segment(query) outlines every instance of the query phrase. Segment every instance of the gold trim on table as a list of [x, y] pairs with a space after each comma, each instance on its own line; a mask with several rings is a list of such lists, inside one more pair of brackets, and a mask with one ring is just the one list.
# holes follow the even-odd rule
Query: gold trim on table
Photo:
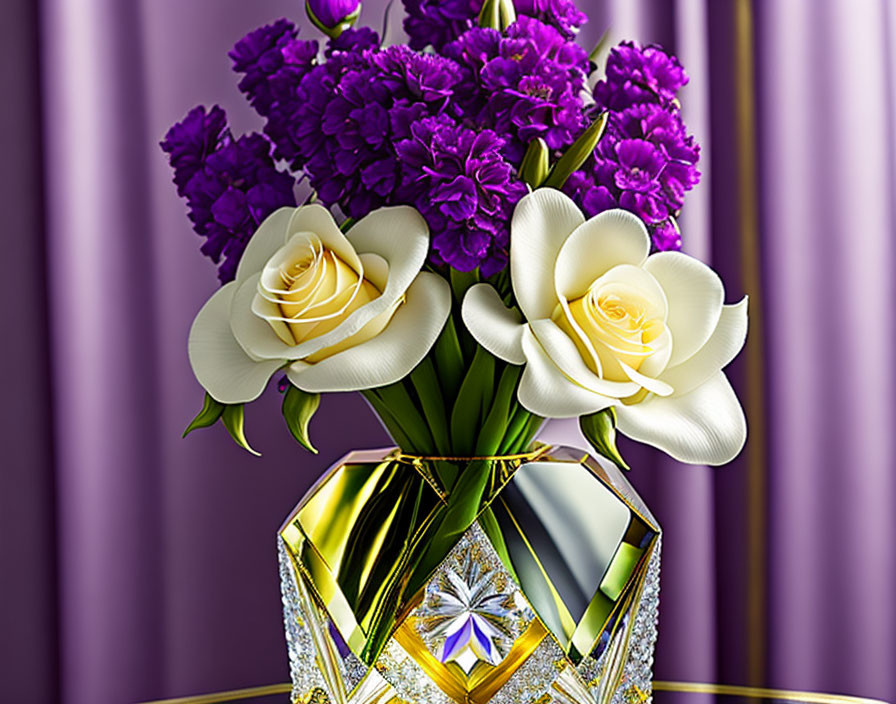
[[[724, 695], [801, 702], [808, 704], [887, 704], [881, 700], [844, 695], [790, 690], [750, 687], [718, 684], [669, 681], [654, 681], [653, 686], [654, 691]], [[285, 683], [170, 699], [148, 701], [141, 704], [214, 704], [280, 694], [289, 694], [292, 689], [291, 683]]]
[[654, 691], [724, 695], [800, 702], [808, 704], [888, 704], [882, 700], [845, 695], [803, 691], [728, 685], [721, 684], [665, 681], [654, 681], [653, 686]]

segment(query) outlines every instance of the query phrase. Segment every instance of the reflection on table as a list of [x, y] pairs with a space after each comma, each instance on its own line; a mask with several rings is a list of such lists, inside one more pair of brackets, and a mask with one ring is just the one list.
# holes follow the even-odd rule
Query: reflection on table
[[[718, 684], [662, 681], [656, 681], [654, 685], [653, 704], [781, 704], [785, 702], [801, 704], [888, 704], [879, 700], [846, 695], [744, 687]], [[147, 702], [142, 704], [214, 704], [237, 701], [250, 704], [288, 704], [292, 685], [286, 684], [273, 685]]]

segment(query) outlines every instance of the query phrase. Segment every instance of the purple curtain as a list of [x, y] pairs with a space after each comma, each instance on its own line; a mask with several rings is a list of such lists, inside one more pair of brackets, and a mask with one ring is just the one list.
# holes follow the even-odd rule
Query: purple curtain
[[[0, 177], [5, 229], [4, 320], [11, 329], [3, 348], [5, 404], [0, 482], [0, 537], [4, 562], [0, 586], [0, 682], [10, 701], [114, 704], [287, 680], [273, 537], [280, 522], [320, 471], [350, 448], [383, 445], [386, 438], [357, 395], [327, 397], [313, 426], [321, 454], [312, 458], [297, 448], [280, 420], [277, 398], [267, 398], [248, 411], [247, 431], [262, 460], [239, 451], [219, 428], [179, 439], [202, 397], [186, 363], [185, 340], [192, 317], [216, 285], [214, 271], [200, 255], [157, 143], [168, 126], [198, 102], [224, 105], [237, 131], [260, 125], [240, 96], [225, 53], [247, 30], [283, 15], [302, 20], [296, 0], [42, 0], [6, 0], [0, 9], [0, 60], [6, 104], [0, 115]], [[731, 369], [748, 409], [751, 436], [743, 456], [726, 468], [683, 467], [647, 449], [625, 444], [634, 481], [665, 527], [661, 628], [656, 678], [761, 684], [896, 699], [896, 580], [893, 371], [896, 208], [895, 7], [887, 0], [609, 0], [592, 5], [581, 42], [589, 46], [609, 26], [613, 37], [658, 42], [680, 55], [693, 80], [681, 97], [689, 124], [703, 145], [703, 182], [689, 198], [683, 225], [688, 251], [713, 263], [725, 278], [730, 301], [750, 293], [752, 324], [748, 347]], [[544, 437], [581, 445], [575, 426], [556, 422]], [[378, 29], [385, 1], [366, 0], [364, 19]], [[396, 2], [392, 37], [400, 37]]]

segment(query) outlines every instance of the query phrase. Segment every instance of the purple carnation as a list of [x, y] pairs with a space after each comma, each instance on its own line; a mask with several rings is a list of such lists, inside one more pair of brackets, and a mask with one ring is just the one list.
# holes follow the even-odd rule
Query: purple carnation
[[408, 17], [404, 20], [404, 28], [409, 38], [409, 46], [416, 50], [422, 50], [429, 46], [440, 52], [443, 46], [457, 38], [464, 32], [473, 27], [482, 5], [482, 0], [402, 0]]
[[160, 146], [169, 156], [169, 161], [175, 172], [174, 177], [178, 195], [183, 196], [185, 187], [194, 174], [202, 168], [205, 160], [209, 155], [232, 141], [225, 112], [217, 105], [207, 112], [204, 106], [197, 106], [188, 113], [182, 122], [176, 124], [170, 128]]
[[667, 220], [653, 229], [652, 234], [653, 243], [657, 250], [662, 251], [677, 251], [681, 249], [682, 244], [680, 232], [675, 224], [671, 221]]
[[612, 49], [608, 57], [606, 67], [606, 78], [595, 87], [594, 93], [595, 101], [611, 110], [623, 110], [634, 103], [657, 102], [665, 106], [673, 102], [677, 91], [688, 82], [688, 77], [677, 58], [666, 53], [661, 47], [654, 45], [639, 48], [631, 42], [624, 42]]
[[567, 39], [573, 39], [579, 30], [587, 21], [587, 15], [576, 8], [575, 3], [570, 0], [515, 0], [514, 4], [516, 11], [519, 15], [529, 16], [555, 28]]
[[459, 78], [459, 68], [452, 62], [436, 55], [421, 55], [403, 46], [394, 46], [379, 52], [366, 51], [361, 54], [334, 55], [326, 65], [314, 68], [305, 78], [300, 87], [301, 104], [294, 122], [298, 150], [297, 163], [303, 167], [320, 199], [327, 206], [337, 205], [349, 216], [361, 217], [377, 207], [406, 202], [401, 183], [401, 166], [395, 152], [395, 142], [409, 138], [411, 126], [423, 118], [441, 114], [450, 103], [453, 89]]
[[[431, 45], [440, 54], [445, 46], [476, 26], [478, 17], [482, 7], [482, 0], [403, 0], [407, 16], [404, 22], [404, 28], [409, 38], [409, 47], [420, 51]], [[566, 39], [572, 39], [579, 29], [587, 20], [587, 16], [576, 8], [573, 0], [515, 0], [515, 10], [519, 17], [533, 18], [556, 29]]]
[[360, 53], [369, 50], [373, 50], [378, 48], [380, 44], [380, 39], [377, 33], [373, 30], [367, 27], [345, 29], [339, 36], [331, 38], [328, 42], [325, 52], [326, 58], [331, 58], [334, 53], [352, 52], [356, 52]]
[[398, 144], [397, 149], [404, 168], [404, 177], [408, 193], [416, 191], [418, 196], [411, 201], [425, 217], [433, 234], [433, 261], [438, 264], [444, 263], [460, 271], [470, 271], [478, 267], [486, 278], [506, 267], [509, 247], [509, 224], [513, 208], [527, 190], [523, 183], [515, 179], [512, 167], [502, 157], [503, 140], [491, 130], [478, 131], [457, 125], [449, 116], [443, 116], [425, 119], [413, 125], [411, 138]]
[[295, 205], [293, 177], [276, 169], [270, 155], [272, 144], [261, 134], [244, 135], [235, 141], [226, 125], [226, 114], [216, 105], [207, 114], [203, 107], [194, 108], [182, 122], [173, 125], [160, 145], [169, 156], [179, 194], [186, 198], [189, 210], [188, 214], [196, 232], [207, 239], [200, 250], [217, 264], [224, 259], [219, 269], [219, 278], [222, 284], [233, 279], [241, 256], [249, 239], [263, 220], [278, 207]]
[[594, 86], [595, 112], [610, 111], [607, 127], [595, 153], [582, 170], [568, 180], [565, 189], [590, 217], [612, 207], [622, 207], [635, 213], [649, 225], [655, 249], [678, 249], [681, 245], [680, 234], [672, 221], [683, 206], [685, 194], [699, 182], [700, 174], [696, 166], [699, 159], [699, 147], [684, 125], [675, 95], [688, 79], [678, 61], [654, 45], [641, 49], [627, 42], [611, 51], [606, 78]]
[[493, 130], [506, 142], [505, 155], [510, 162], [519, 164], [529, 142], [538, 137], [543, 138], [551, 149], [559, 150], [571, 144], [586, 125], [584, 105], [581, 95], [584, 88], [588, 61], [584, 50], [565, 39], [558, 30], [535, 19], [523, 16], [507, 29], [506, 36], [492, 29], [474, 28], [446, 47], [445, 54], [464, 67], [465, 75], [458, 88], [458, 101], [465, 119]]
[[291, 135], [290, 125], [298, 105], [298, 87], [302, 79], [314, 65], [319, 49], [317, 41], [304, 41], [296, 39], [298, 31], [293, 23], [281, 18], [272, 24], [255, 30], [238, 42], [230, 53], [235, 72], [244, 74], [238, 87], [248, 98], [252, 107], [267, 120], [264, 130], [276, 147], [275, 155], [279, 158], [290, 159], [296, 150]]

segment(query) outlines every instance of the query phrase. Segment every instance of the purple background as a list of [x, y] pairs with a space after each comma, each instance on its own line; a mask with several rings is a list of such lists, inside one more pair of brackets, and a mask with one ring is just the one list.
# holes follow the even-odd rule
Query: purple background
[[[0, 195], [3, 218], [3, 421], [0, 425], [0, 690], [8, 701], [113, 704], [287, 680], [273, 537], [281, 520], [320, 471], [350, 448], [382, 445], [386, 438], [357, 395], [329, 396], [313, 424], [321, 455], [303, 455], [279, 420], [276, 397], [250, 408], [246, 426], [262, 460], [238, 451], [220, 428], [181, 440], [179, 434], [202, 400], [187, 364], [185, 341], [191, 318], [217, 285], [213, 268], [201, 257], [156, 142], [196, 102], [223, 104], [238, 131], [259, 126], [238, 94], [225, 52], [248, 30], [284, 14], [302, 20], [299, 0], [5, 0], [0, 11], [0, 141]], [[693, 79], [682, 98], [688, 123], [704, 146], [703, 182], [689, 198], [683, 225], [688, 251], [713, 263], [726, 279], [729, 301], [753, 294], [751, 345], [763, 344], [763, 378], [746, 380], [746, 354], [730, 368], [741, 391], [760, 399], [746, 453], [723, 470], [680, 466], [655, 452], [626, 445], [635, 482], [665, 527], [662, 619], [656, 678], [762, 684], [896, 699], [896, 548], [894, 317], [896, 10], [890, 0], [616, 0], [584, 8], [592, 16], [581, 41], [588, 47], [608, 25], [614, 37], [658, 41], [679, 54]], [[736, 128], [735, 31], [738, 8], [753, 10], [761, 292], [741, 275], [742, 184]], [[379, 28], [384, 1], [366, 0], [364, 20]], [[569, 424], [555, 424], [548, 437], [581, 444]], [[748, 500], [750, 485], [765, 477], [759, 505]], [[756, 604], [764, 605], [763, 619], [749, 615]]]

